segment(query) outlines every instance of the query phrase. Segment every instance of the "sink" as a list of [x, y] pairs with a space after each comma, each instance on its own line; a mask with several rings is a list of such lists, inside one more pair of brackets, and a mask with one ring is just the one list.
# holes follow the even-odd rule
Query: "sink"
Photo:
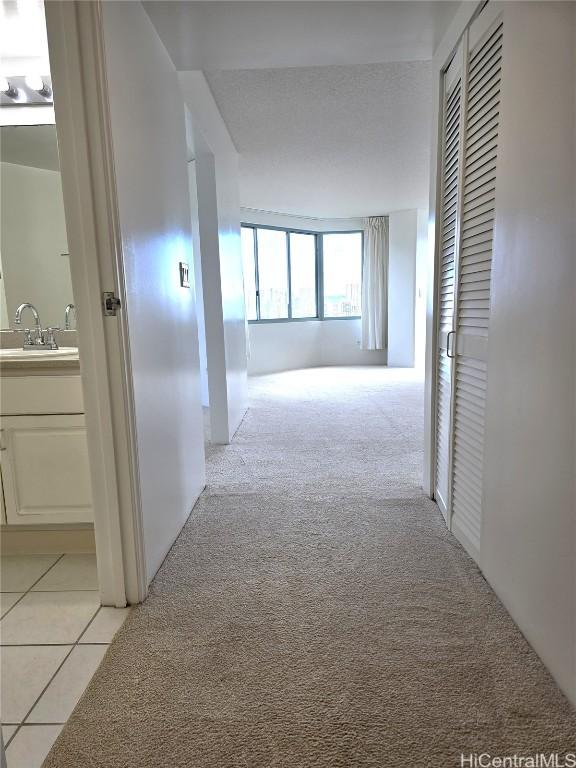
[[57, 359], [78, 360], [78, 347], [61, 347], [55, 350], [42, 348], [29, 350], [24, 350], [20, 348], [14, 349], [9, 348], [0, 350], [0, 362], [5, 361], [21, 362], [32, 361], [36, 362]]

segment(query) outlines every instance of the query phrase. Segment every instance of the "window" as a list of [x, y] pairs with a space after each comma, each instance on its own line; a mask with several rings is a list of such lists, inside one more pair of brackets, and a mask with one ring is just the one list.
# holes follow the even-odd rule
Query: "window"
[[291, 300], [292, 318], [312, 318], [317, 316], [317, 288], [316, 269], [317, 261], [316, 252], [317, 248], [315, 234], [289, 233], [290, 247], [291, 287]]
[[316, 233], [243, 225], [241, 237], [247, 317], [249, 321], [268, 321], [356, 317], [360, 316], [360, 305], [363, 237], [361, 232]]
[[289, 317], [288, 258], [286, 237], [285, 233], [277, 230], [256, 229], [257, 245], [258, 273], [258, 288], [260, 319], [280, 319]]
[[243, 264], [244, 286], [246, 305], [246, 313], [248, 321], [257, 320], [256, 283], [255, 244], [255, 232], [253, 228], [242, 227], [241, 232], [241, 244]]
[[323, 235], [323, 260], [324, 316], [331, 318], [357, 316], [361, 313], [362, 244], [362, 233], [339, 233]]

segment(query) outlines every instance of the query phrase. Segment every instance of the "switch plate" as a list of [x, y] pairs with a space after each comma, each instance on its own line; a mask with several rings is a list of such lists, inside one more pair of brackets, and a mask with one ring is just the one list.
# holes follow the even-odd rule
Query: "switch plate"
[[190, 287], [189, 276], [189, 264], [182, 262], [179, 263], [180, 283], [181, 287], [188, 288]]

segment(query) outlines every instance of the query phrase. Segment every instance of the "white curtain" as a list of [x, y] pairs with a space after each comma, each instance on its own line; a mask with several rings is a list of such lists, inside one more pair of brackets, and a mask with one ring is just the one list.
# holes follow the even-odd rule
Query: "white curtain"
[[388, 277], [389, 225], [387, 216], [367, 218], [365, 225], [362, 288], [362, 350], [382, 350], [386, 348], [387, 321], [387, 285]]

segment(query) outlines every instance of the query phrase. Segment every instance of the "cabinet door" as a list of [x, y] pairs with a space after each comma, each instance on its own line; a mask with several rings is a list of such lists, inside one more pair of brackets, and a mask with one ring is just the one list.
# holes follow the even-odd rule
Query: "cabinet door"
[[69, 523], [91, 522], [93, 518], [89, 467], [84, 417], [79, 415], [6, 416], [2, 420], [2, 449], [0, 453], [7, 522], [9, 524]]

